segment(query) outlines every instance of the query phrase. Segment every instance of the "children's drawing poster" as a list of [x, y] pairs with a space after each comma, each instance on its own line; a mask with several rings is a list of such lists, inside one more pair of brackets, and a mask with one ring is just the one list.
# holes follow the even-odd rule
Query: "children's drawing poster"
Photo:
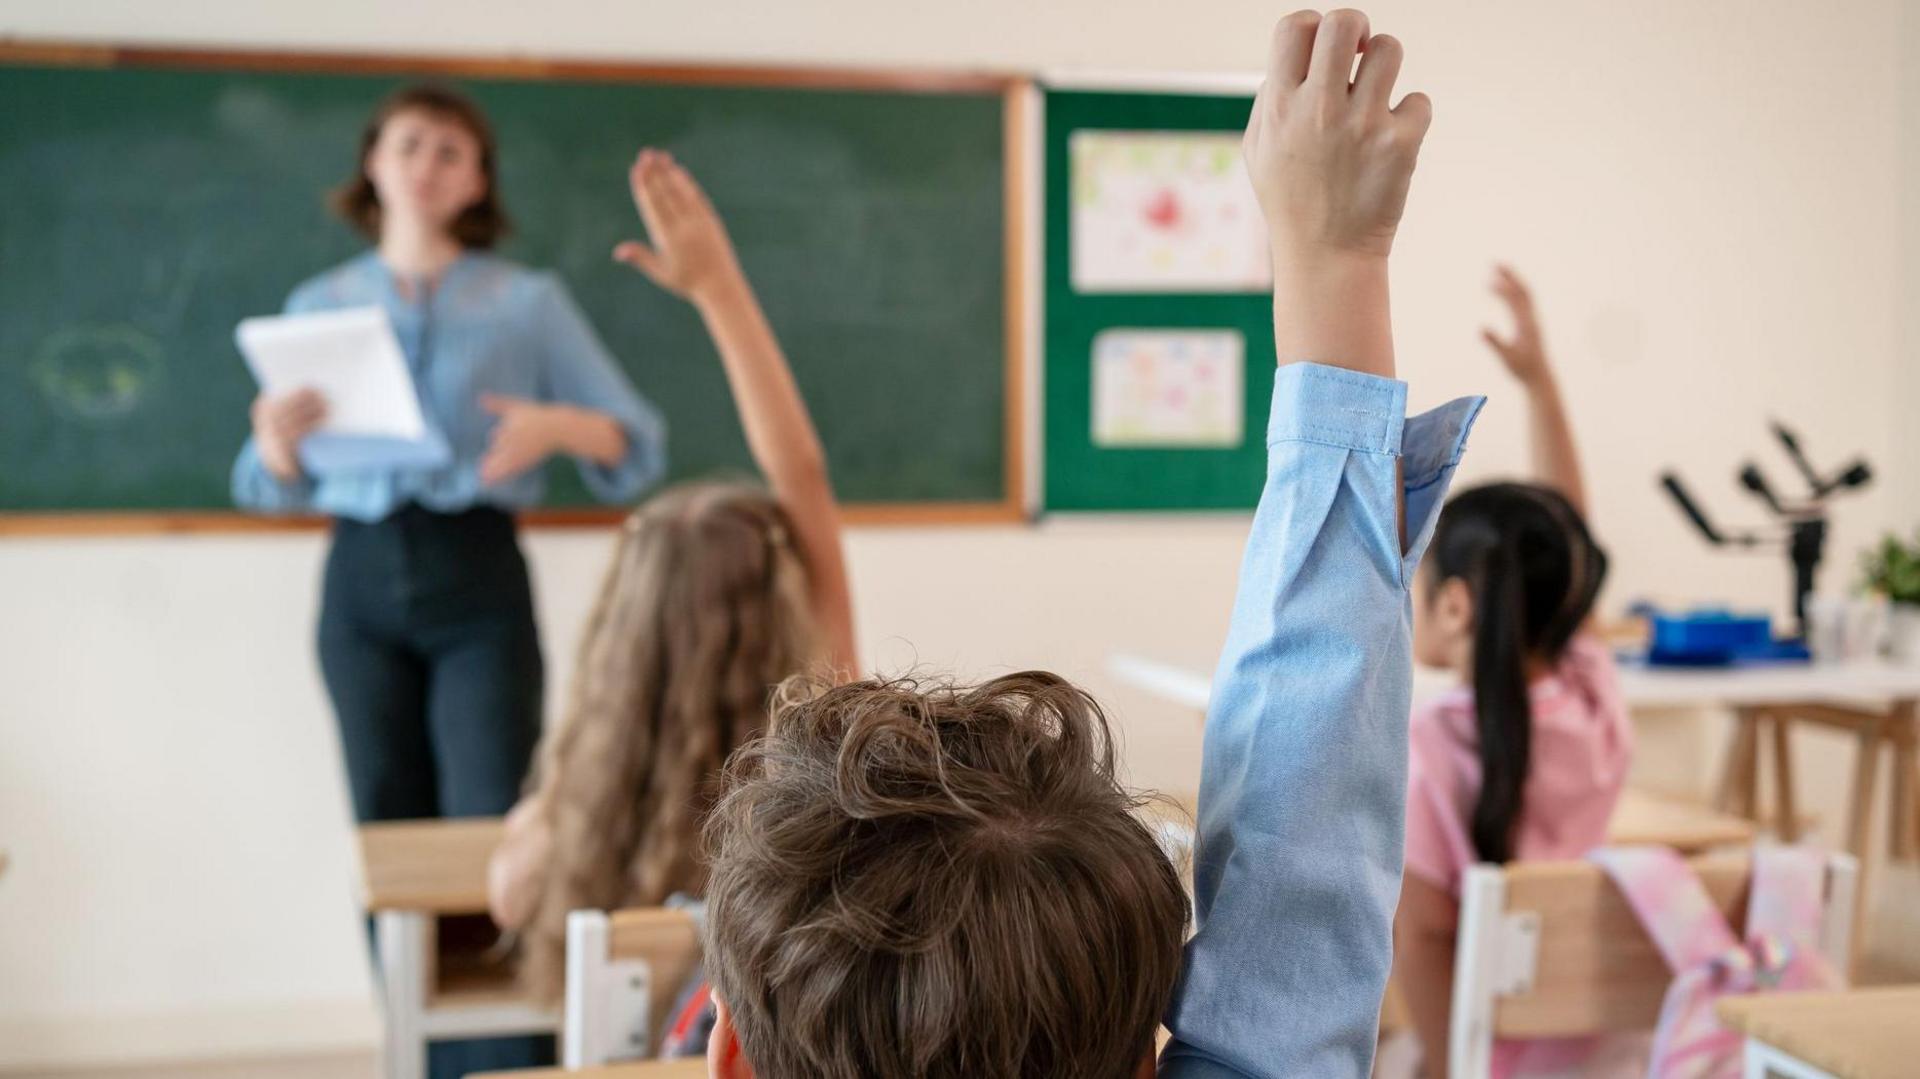
[[1259, 208], [1243, 164], [1239, 133], [1211, 132], [1079, 130], [1070, 135], [1071, 187], [1071, 283], [1076, 292], [1257, 292], [1271, 289], [1271, 265]]
[[1164, 330], [1117, 328], [1100, 332], [1093, 341], [1093, 443], [1101, 447], [1217, 448], [1238, 446], [1243, 439], [1243, 403], [1244, 339], [1237, 330]]

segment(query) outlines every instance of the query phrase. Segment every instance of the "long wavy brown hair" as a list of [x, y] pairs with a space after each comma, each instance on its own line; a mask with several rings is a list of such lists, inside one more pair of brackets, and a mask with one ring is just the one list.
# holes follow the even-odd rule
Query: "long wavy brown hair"
[[699, 856], [702, 821], [717, 797], [722, 766], [734, 749], [765, 728], [774, 687], [822, 658], [808, 597], [808, 577], [784, 509], [765, 489], [747, 484], [702, 483], [672, 488], [646, 503], [626, 521], [580, 647], [567, 714], [559, 730], [544, 740], [532, 782], [552, 836], [552, 858], [526, 938], [522, 978], [539, 1000], [555, 1000], [563, 989], [565, 920], [571, 910], [657, 905], [676, 892], [703, 895], [708, 871]]

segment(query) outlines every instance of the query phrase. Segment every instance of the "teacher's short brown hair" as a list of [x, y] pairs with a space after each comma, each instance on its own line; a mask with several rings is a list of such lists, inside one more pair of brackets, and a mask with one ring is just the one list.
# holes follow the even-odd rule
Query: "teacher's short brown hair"
[[371, 240], [380, 240], [381, 208], [377, 193], [366, 173], [366, 161], [386, 122], [399, 111], [420, 110], [462, 127], [474, 137], [480, 148], [480, 166], [486, 185], [485, 194], [454, 219], [450, 226], [451, 236], [465, 248], [489, 249], [511, 230], [511, 223], [498, 194], [496, 141], [488, 118], [470, 97], [449, 85], [425, 83], [403, 86], [382, 100], [363, 130], [354, 176], [330, 194], [329, 204], [335, 212]]

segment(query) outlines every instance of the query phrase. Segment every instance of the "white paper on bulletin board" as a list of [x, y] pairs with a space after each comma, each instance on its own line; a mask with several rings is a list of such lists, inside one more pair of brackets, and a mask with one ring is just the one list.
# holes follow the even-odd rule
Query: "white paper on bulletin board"
[[1103, 330], [1093, 341], [1093, 442], [1102, 448], [1233, 448], [1243, 440], [1244, 394], [1244, 338], [1234, 330], [1162, 330], [1129, 328]]
[[1070, 279], [1076, 292], [1257, 292], [1271, 289], [1271, 266], [1261, 214], [1241, 157], [1240, 134], [1208, 132], [1144, 132], [1081, 130], [1069, 136], [1071, 168]]

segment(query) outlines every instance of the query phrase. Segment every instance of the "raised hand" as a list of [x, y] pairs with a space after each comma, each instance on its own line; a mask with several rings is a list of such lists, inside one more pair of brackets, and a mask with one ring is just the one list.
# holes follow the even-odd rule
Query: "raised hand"
[[1394, 107], [1390, 100], [1403, 55], [1399, 41], [1387, 35], [1372, 35], [1366, 15], [1343, 9], [1323, 16], [1311, 11], [1299, 11], [1279, 22], [1272, 37], [1267, 75], [1253, 103], [1243, 144], [1247, 168], [1268, 226], [1274, 269], [1275, 348], [1279, 363], [1310, 361], [1387, 377], [1395, 375], [1386, 263], [1403, 213], [1417, 155], [1432, 117], [1427, 97], [1413, 92]]
[[1549, 372], [1546, 354], [1531, 295], [1526, 284], [1509, 266], [1496, 265], [1491, 289], [1505, 304], [1513, 317], [1514, 329], [1510, 336], [1503, 338], [1490, 328], [1483, 328], [1482, 337], [1512, 375], [1522, 383], [1531, 385]]
[[639, 241], [626, 241], [614, 248], [614, 258], [635, 267], [658, 285], [696, 303], [709, 297], [715, 289], [738, 283], [742, 275], [727, 231], [708, 199], [691, 175], [666, 152], [645, 148], [628, 171], [632, 196], [653, 246]]
[[[1424, 94], [1410, 93], [1395, 107], [1390, 100], [1402, 60], [1402, 45], [1390, 35], [1372, 35], [1365, 14], [1345, 8], [1324, 15], [1302, 10], [1281, 21], [1274, 32], [1267, 75], [1255, 100], [1243, 142], [1247, 166], [1276, 247], [1275, 258], [1332, 255], [1388, 256], [1403, 212], [1418, 151], [1432, 118], [1431, 104]], [[1349, 78], [1356, 52], [1361, 56], [1358, 72]]]
[[1536, 482], [1559, 491], [1578, 512], [1585, 513], [1587, 506], [1582, 469], [1567, 410], [1561, 396], [1554, 371], [1548, 359], [1530, 291], [1524, 281], [1506, 265], [1497, 265], [1490, 288], [1509, 308], [1515, 325], [1511, 335], [1503, 338], [1489, 328], [1483, 328], [1482, 337], [1521, 386], [1528, 404], [1530, 443]]

